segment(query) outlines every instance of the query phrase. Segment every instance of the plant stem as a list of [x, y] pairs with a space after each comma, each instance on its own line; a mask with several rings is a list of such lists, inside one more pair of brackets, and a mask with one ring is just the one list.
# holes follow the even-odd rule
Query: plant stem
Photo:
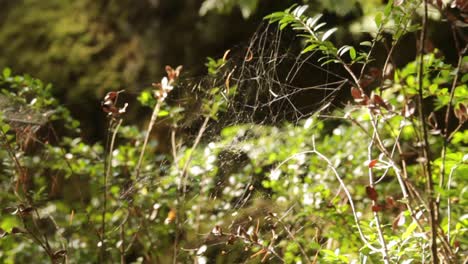
[[[389, 263], [388, 251], [382, 228], [379, 217], [378, 212], [373, 210], [373, 213], [380, 241], [382, 248], [383, 262], [387, 264], [388, 263]], [[371, 118], [371, 121], [373, 124], [374, 129], [372, 139], [370, 142], [368, 146], [368, 160], [371, 161], [372, 159], [372, 150], [374, 143], [376, 140], [378, 132], [377, 127], [378, 129], [377, 123], [372, 114], [371, 112], [370, 114]], [[369, 186], [373, 188], [374, 188], [374, 181], [373, 172], [371, 167], [368, 168], [369, 180]], [[372, 204], [373, 206], [377, 206], [377, 202], [374, 200], [372, 200]], [[373, 111], [369, 110], [369, 112]]]
[[157, 102], [154, 108], [146, 133], [143, 145], [141, 151], [136, 168], [135, 169], [135, 179], [139, 178], [141, 166], [146, 148], [149, 138], [151, 132], [153, 128], [161, 107], [163, 100], [157, 100]]
[[203, 123], [192, 146], [191, 151], [188, 158], [184, 165], [181, 176], [182, 176], [181, 180], [182, 186], [183, 196], [185, 196], [186, 188], [186, 183], [188, 172], [187, 172], [193, 157], [193, 151], [198, 145], [205, 130], [206, 130], [209, 119], [210, 121], [210, 117], [208, 114], [205, 118]]
[[419, 42], [419, 73], [418, 84], [419, 106], [419, 117], [422, 128], [424, 144], [423, 149], [423, 153], [425, 161], [425, 166], [424, 170], [426, 177], [426, 189], [428, 197], [431, 231], [431, 250], [432, 260], [434, 264], [438, 264], [439, 261], [437, 253], [438, 249], [437, 244], [437, 236], [436, 209], [434, 195], [434, 185], [432, 175], [432, 171], [430, 155], [430, 150], [426, 120], [423, 97], [424, 64], [424, 55], [428, 15], [428, 5], [427, 0], [424, 0], [423, 4], [424, 6], [424, 12], [422, 24], [422, 30]]
[[[105, 262], [105, 244], [106, 226], [105, 217], [107, 210], [107, 204], [108, 184], [108, 180], [111, 175], [112, 167], [112, 155], [116, 137], [118, 130], [122, 123], [122, 119], [119, 119], [117, 124], [112, 132], [112, 136], [109, 147], [108, 154], [106, 173], [104, 175], [104, 184], [103, 201], [103, 205], [102, 220], [101, 224], [102, 228], [101, 239], [101, 261]], [[110, 121], [110, 127], [114, 123], [114, 119]]]

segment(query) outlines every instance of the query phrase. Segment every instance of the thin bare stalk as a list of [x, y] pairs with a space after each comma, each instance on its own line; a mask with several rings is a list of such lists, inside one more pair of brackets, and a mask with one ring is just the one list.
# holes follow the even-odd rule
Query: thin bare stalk
[[198, 145], [207, 127], [208, 121], [210, 120], [210, 116], [208, 114], [205, 118], [203, 123], [201, 127], [198, 132], [197, 136], [191, 148], [191, 150], [187, 159], [187, 160], [184, 165], [183, 169], [181, 173], [181, 182], [178, 184], [182, 184], [183, 197], [184, 195], [185, 197], [186, 189], [186, 182], [188, 174], [188, 167], [190, 166], [193, 156], [193, 152], [194, 150]]
[[428, 13], [428, 4], [427, 0], [424, 0], [423, 4], [424, 6], [424, 13], [422, 23], [422, 30], [419, 42], [419, 74], [418, 83], [419, 109], [419, 118], [421, 123], [423, 135], [423, 140], [424, 144], [423, 149], [423, 153], [425, 161], [425, 166], [424, 170], [426, 178], [426, 189], [428, 197], [430, 219], [431, 231], [431, 250], [432, 260], [434, 264], [439, 264], [437, 241], [437, 233], [436, 212], [437, 208], [435, 204], [434, 193], [434, 185], [432, 175], [432, 170], [430, 152], [430, 148], [427, 129], [424, 103], [423, 98], [424, 63], [424, 53], [427, 29]]
[[[451, 218], [452, 220], [451, 213], [451, 201], [449, 196], [447, 199], [447, 218], [448, 216], [447, 225], [447, 241], [450, 241], [451, 223]], [[458, 166], [453, 166], [448, 177], [447, 187], [447, 191], [450, 191], [450, 187], [452, 179], [453, 174], [457, 167]]]
[[[389, 259], [387, 246], [386, 243], [382, 229], [379, 217], [377, 212], [373, 210], [374, 220], [375, 218], [377, 230], [382, 248], [382, 252], [383, 258], [384, 263], [389, 263]], [[372, 149], [376, 138], [378, 133], [377, 129], [377, 125], [375, 120], [376, 119], [372, 118], [371, 122], [375, 123], [373, 124], [374, 128], [373, 137], [368, 146], [368, 159], [369, 161], [373, 159], [372, 156]], [[369, 186], [374, 189], [374, 182], [373, 171], [371, 167], [370, 166], [368, 170], [369, 180]], [[372, 204], [373, 206], [377, 206], [376, 200], [372, 200]]]
[[153, 112], [149, 123], [147, 128], [145, 137], [140, 154], [137, 165], [135, 169], [135, 179], [139, 178], [141, 166], [149, 138], [150, 135], [153, 128], [161, 107], [163, 100], [164, 99], [159, 99], [156, 104], [153, 110]]
[[[112, 167], [112, 155], [114, 147], [116, 137], [119, 129], [122, 123], [123, 119], [118, 119], [117, 123], [112, 132], [112, 135], [109, 147], [108, 154], [106, 173], [104, 175], [104, 181], [103, 204], [102, 218], [101, 227], [101, 261], [105, 261], [105, 244], [106, 228], [106, 224], [105, 217], [107, 210], [108, 183], [108, 180], [111, 175]], [[116, 121], [111, 119], [110, 126]]]
[[[448, 102], [444, 120], [445, 126], [443, 132], [444, 141], [441, 153], [441, 157], [442, 161], [441, 168], [439, 183], [439, 187], [442, 188], [445, 181], [446, 157], [446, 152], [448, 144], [450, 141], [450, 135], [448, 134], [448, 130], [450, 115], [452, 111], [452, 104], [454, 96], [458, 81], [461, 66], [463, 58], [463, 55], [466, 51], [467, 46], [466, 45], [463, 51], [459, 50], [459, 54], [455, 77], [452, 83], [449, 102]], [[438, 194], [436, 203], [438, 208], [440, 201], [440, 194]], [[454, 40], [457, 44], [456, 36], [454, 32]], [[457, 47], [458, 50], [458, 44]]]
[[[202, 137], [207, 127], [208, 121], [210, 120], [210, 116], [208, 114], [205, 118], [203, 123], [199, 130], [196, 138], [190, 150], [189, 156], [188, 156], [183, 168], [180, 173], [181, 177], [178, 186], [178, 190], [182, 192], [182, 198], [184, 198], [186, 194], [186, 183], [188, 175], [188, 169], [191, 163], [193, 156], [193, 152], [199, 144]], [[179, 215], [181, 210], [177, 210], [177, 216], [175, 221], [176, 227], [176, 236], [174, 244], [173, 255], [173, 263], [175, 264], [177, 262], [178, 240], [179, 233], [180, 219]], [[173, 155], [175, 161], [176, 159], [175, 131], [173, 131], [171, 135], [171, 142]], [[183, 208], [183, 200], [181, 201], [178, 195], [177, 200], [178, 209]]]
[[119, 247], [120, 255], [120, 262], [121, 264], [125, 264], [126, 263], [125, 256], [125, 228], [126, 220], [128, 219], [129, 213], [124, 221], [120, 226], [120, 249]]

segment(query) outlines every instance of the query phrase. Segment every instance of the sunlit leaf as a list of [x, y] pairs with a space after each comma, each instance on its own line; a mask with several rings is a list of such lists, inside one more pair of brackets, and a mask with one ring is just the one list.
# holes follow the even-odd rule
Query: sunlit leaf
[[322, 41], [324, 41], [328, 39], [337, 29], [338, 28], [333, 28], [331, 29], [330, 29], [324, 33], [322, 37]]

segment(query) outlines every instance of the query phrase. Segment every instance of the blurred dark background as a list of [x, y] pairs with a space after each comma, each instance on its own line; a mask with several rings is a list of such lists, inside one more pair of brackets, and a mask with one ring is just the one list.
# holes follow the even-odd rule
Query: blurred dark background
[[[208, 56], [218, 58], [228, 49], [247, 46], [250, 38], [262, 24], [264, 16], [276, 11], [283, 10], [295, 3], [310, 5], [310, 12], [322, 12], [328, 24], [341, 26], [335, 37], [337, 42], [357, 45], [369, 35], [358, 32], [367, 26], [360, 22], [366, 15], [373, 16], [376, 10], [384, 7], [386, 0], [313, 0], [307, 1], [275, 0], [178, 0], [49, 0], [45, 1], [33, 0], [8, 1], [0, 0], [0, 68], [10, 67], [15, 74], [28, 74], [54, 84], [56, 95], [82, 124], [83, 137], [90, 141], [99, 140], [105, 133], [104, 115], [100, 110], [100, 101], [107, 91], [125, 89], [134, 99], [142, 89], [150, 87], [151, 83], [159, 81], [164, 74], [164, 65], [183, 65], [185, 76], [203, 76], [206, 72], [205, 63]], [[402, 65], [414, 59], [415, 38], [408, 36], [403, 43], [404, 49], [399, 48], [395, 62]], [[444, 46], [451, 47], [449, 31], [432, 29], [431, 33], [441, 35], [434, 39], [445, 40], [436, 44], [443, 50]], [[127, 119], [138, 122], [146, 118], [145, 110], [131, 110]], [[447, 26], [442, 23], [438, 27], [443, 29]], [[455, 56], [448, 51], [448, 56]], [[384, 51], [384, 46], [379, 48]]]

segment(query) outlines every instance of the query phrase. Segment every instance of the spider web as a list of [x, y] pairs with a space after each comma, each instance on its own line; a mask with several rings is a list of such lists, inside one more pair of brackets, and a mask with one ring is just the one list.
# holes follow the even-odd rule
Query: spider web
[[[214, 178], [202, 177], [196, 183], [196, 179], [200, 174], [207, 173], [214, 168], [196, 164], [190, 164], [188, 172], [189, 188], [199, 188], [199, 193], [186, 197], [184, 192], [180, 194], [181, 200], [174, 202], [178, 210], [182, 209], [180, 204], [198, 200], [198, 206], [207, 203], [215, 204], [211, 210], [216, 216], [217, 222], [221, 221], [231, 232], [240, 226], [248, 226], [253, 220], [248, 217], [242, 220], [242, 210], [264, 198], [268, 199], [267, 194], [259, 194], [255, 192], [261, 183], [253, 174], [240, 176], [238, 169], [248, 164], [251, 158], [238, 146], [257, 135], [249, 132], [260, 126], [281, 127], [288, 123], [296, 125], [318, 112], [324, 112], [331, 108], [340, 92], [350, 81], [335, 73], [336, 71], [325, 68], [317, 64], [317, 54], [302, 54], [300, 42], [293, 36], [279, 30], [276, 26], [262, 25], [252, 37], [247, 47], [242, 47], [230, 51], [224, 64], [218, 71], [216, 76], [208, 76], [200, 79], [192, 78], [182, 79], [171, 96], [169, 103], [199, 102], [187, 107], [190, 116], [181, 122], [183, 145], [192, 146], [202, 130], [200, 143], [196, 148], [208, 150], [213, 143], [222, 140], [222, 130], [235, 126], [247, 127], [234, 140], [217, 152], [215, 165], [219, 170]], [[227, 102], [226, 108], [218, 113], [216, 120], [211, 120], [203, 127], [204, 116], [201, 107], [203, 99], [210, 96], [207, 91], [212, 87], [222, 87], [219, 91]], [[149, 184], [156, 188], [161, 182], [155, 181], [151, 174], [142, 174], [144, 178], [139, 180], [139, 184], [132, 186], [133, 191]], [[214, 246], [226, 243], [210, 239], [210, 234], [199, 234], [199, 243], [205, 243], [210, 246]], [[260, 202], [257, 208], [261, 215], [266, 216], [269, 209]], [[191, 219], [183, 219], [179, 225], [195, 225]], [[225, 201], [216, 200], [227, 192], [232, 199]], [[236, 89], [234, 95], [229, 96], [229, 89]], [[165, 120], [161, 120], [155, 125], [161, 125]], [[211, 195], [199, 195], [208, 191]], [[287, 214], [291, 210], [287, 210], [282, 213]], [[219, 220], [226, 218], [232, 220]], [[235, 180], [232, 175], [237, 175]], [[212, 187], [202, 187], [207, 185]]]

